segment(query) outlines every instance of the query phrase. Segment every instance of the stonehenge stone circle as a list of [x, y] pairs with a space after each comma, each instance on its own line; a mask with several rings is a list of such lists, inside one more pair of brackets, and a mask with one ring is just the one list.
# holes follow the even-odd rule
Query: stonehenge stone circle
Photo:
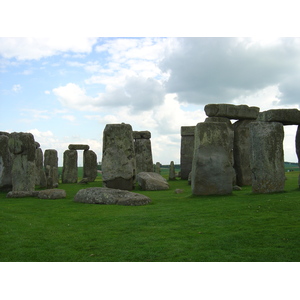
[[151, 139], [151, 133], [148, 131], [133, 131], [133, 137], [135, 141], [134, 142], [136, 161], [136, 173], [143, 172], [151, 172], [153, 169], [153, 164], [152, 153], [150, 137]]
[[78, 179], [78, 164], [77, 166], [78, 155], [76, 150], [66, 150], [65, 152], [64, 150], [63, 161], [62, 179], [62, 183], [77, 183]]
[[31, 133], [14, 132], [9, 135], [8, 143], [10, 152], [13, 154], [12, 173], [11, 171], [12, 179], [12, 191], [34, 191], [36, 178], [35, 155], [36, 148], [34, 138]]
[[194, 138], [195, 126], [182, 126], [181, 129], [181, 142], [180, 157], [181, 175], [181, 179], [185, 179], [184, 180], [188, 179], [189, 173], [191, 172], [192, 168], [193, 157], [194, 151]]
[[85, 150], [83, 153], [83, 178], [87, 178], [88, 182], [94, 182], [97, 177], [97, 156], [95, 152], [91, 150]]
[[283, 124], [284, 125], [300, 125], [300, 110], [296, 109], [273, 109], [259, 113], [259, 115], [257, 119], [257, 121], [270, 122], [279, 122]]
[[1, 134], [1, 131], [0, 133], [0, 190], [8, 190], [12, 188], [12, 173], [11, 175], [12, 169], [12, 163], [13, 159], [11, 154], [9, 150], [8, 141], [9, 139], [8, 134]]
[[93, 204], [105, 204], [109, 205], [116, 204], [114, 205], [136, 206], [145, 205], [151, 202], [151, 199], [146, 196], [128, 191], [117, 189], [108, 188], [102, 187], [94, 187], [92, 188], [82, 189], [78, 191], [74, 198], [74, 202]]
[[232, 193], [232, 180], [234, 172], [232, 165], [230, 138], [230, 132], [227, 126], [220, 122], [216, 123], [198, 123], [195, 130], [195, 141], [194, 154], [191, 179], [192, 193], [195, 195], [223, 195]]
[[254, 122], [249, 124], [250, 132], [250, 162], [252, 173], [252, 191], [255, 193], [267, 193], [280, 192], [284, 191], [285, 177], [283, 146], [284, 132], [282, 124], [277, 122]]
[[103, 132], [103, 144], [102, 167], [102, 171], [103, 183], [105, 187], [126, 190], [130, 190], [134, 189], [134, 184], [136, 173], [136, 167], [134, 145], [132, 129], [131, 125], [122, 123], [123, 124], [107, 124]]
[[256, 119], [258, 116], [260, 108], [256, 107], [250, 107], [246, 105], [242, 105], [222, 104], [207, 104], [204, 109], [207, 116], [212, 117], [225, 117], [231, 119]]

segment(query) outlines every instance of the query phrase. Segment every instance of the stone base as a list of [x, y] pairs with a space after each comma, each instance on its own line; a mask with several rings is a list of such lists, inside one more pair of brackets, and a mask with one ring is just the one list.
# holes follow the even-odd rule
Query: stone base
[[126, 190], [130, 191], [134, 189], [134, 182], [133, 178], [128, 179], [124, 179], [124, 178], [119, 177], [112, 180], [103, 181], [104, 188], [105, 187], [115, 189]]

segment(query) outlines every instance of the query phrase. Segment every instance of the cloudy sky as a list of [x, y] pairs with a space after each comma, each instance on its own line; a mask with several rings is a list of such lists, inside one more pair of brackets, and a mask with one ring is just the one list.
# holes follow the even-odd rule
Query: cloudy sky
[[[62, 162], [62, 155], [70, 143], [79, 143], [88, 144], [97, 154], [99, 162], [102, 155], [102, 135], [105, 124], [122, 122], [131, 124], [134, 130], [149, 130], [152, 134], [153, 159], [167, 165], [172, 160], [176, 163], [180, 163], [180, 127], [194, 125], [205, 120], [204, 105], [211, 103], [222, 103], [245, 104], [252, 106], [259, 106], [262, 111], [275, 108], [299, 108], [300, 82], [300, 38], [175, 38], [150, 37], [140, 38], [94, 38], [72, 37], [46, 38], [0, 38], [0, 96], [1, 114], [0, 125], [1, 131], [21, 131], [33, 133], [43, 150], [53, 148], [58, 150], [60, 166]], [[297, 162], [294, 141], [296, 126], [285, 127], [285, 160]]]

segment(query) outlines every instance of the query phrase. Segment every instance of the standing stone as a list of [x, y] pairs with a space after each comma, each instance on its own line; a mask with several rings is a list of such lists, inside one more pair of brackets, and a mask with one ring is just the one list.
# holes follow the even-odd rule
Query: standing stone
[[59, 187], [58, 186], [58, 155], [56, 150], [54, 149], [46, 149], [44, 153], [44, 165], [47, 181], [47, 188]]
[[134, 188], [134, 184], [136, 173], [136, 168], [134, 144], [131, 125], [122, 123], [123, 124], [107, 124], [103, 133], [103, 145], [102, 168], [103, 183], [105, 187], [126, 190], [131, 190]]
[[174, 161], [171, 161], [169, 171], [169, 180], [175, 180], [176, 178], [175, 170]]
[[195, 126], [182, 126], [181, 129], [181, 144], [180, 161], [181, 175], [181, 179], [185, 179], [184, 180], [188, 179], [189, 173], [191, 172], [192, 168], [193, 157], [194, 151], [194, 138]]
[[89, 182], [94, 182], [97, 177], [97, 156], [95, 152], [91, 150], [87, 150], [83, 152], [83, 178], [87, 178], [88, 183]]
[[198, 123], [195, 130], [195, 145], [191, 179], [192, 193], [195, 195], [221, 195], [230, 194], [232, 191], [232, 180], [234, 171], [232, 166], [230, 149], [231, 145], [230, 138], [230, 132], [227, 126], [219, 122], [217, 123]]
[[77, 183], [78, 179], [78, 165], [77, 167], [78, 154], [76, 150], [66, 150], [64, 153], [63, 158], [63, 162], [62, 179], [62, 183]]
[[35, 184], [43, 188], [47, 187], [46, 175], [44, 169], [43, 161], [44, 161], [42, 149], [38, 147], [36, 150], [36, 158], [35, 162], [36, 166], [36, 180]]
[[152, 153], [150, 137], [151, 139], [151, 133], [148, 131], [133, 131], [133, 137], [135, 141], [134, 142], [136, 161], [136, 166], [137, 174], [141, 172], [152, 172], [153, 168], [153, 164]]
[[34, 138], [31, 133], [15, 132], [10, 134], [8, 142], [10, 152], [13, 154], [12, 175], [12, 184], [13, 188], [12, 191], [34, 191], [35, 189], [36, 172], [35, 171], [35, 154], [36, 148]]
[[254, 121], [250, 120], [241, 120], [233, 123], [234, 131], [234, 152], [233, 150], [234, 156], [234, 166], [236, 173], [236, 177], [237, 185], [239, 186], [252, 185], [252, 174], [250, 164], [250, 135], [249, 124]]
[[[298, 159], [298, 165], [300, 169], [300, 125], [298, 125], [298, 129], [297, 130], [295, 143], [296, 145], [296, 151]], [[300, 189], [300, 173], [298, 179], [298, 185]]]
[[161, 166], [160, 162], [156, 162], [155, 168], [155, 172], [159, 174], [160, 174], [160, 168]]
[[12, 167], [12, 156], [9, 150], [8, 142], [9, 140], [9, 134], [1, 134], [1, 131], [0, 133], [0, 190], [11, 190], [12, 186], [12, 173], [11, 175]]
[[284, 133], [283, 126], [281, 123], [273, 122], [270, 123], [266, 122], [254, 122], [249, 124], [250, 132], [250, 162], [252, 174], [252, 191], [255, 193], [265, 193], [280, 192], [284, 191], [285, 175], [283, 145]]

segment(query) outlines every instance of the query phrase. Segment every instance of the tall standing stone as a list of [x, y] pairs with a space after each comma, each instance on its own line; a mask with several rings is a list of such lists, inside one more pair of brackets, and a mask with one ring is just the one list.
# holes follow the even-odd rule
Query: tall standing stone
[[94, 182], [97, 177], [97, 156], [95, 152], [91, 150], [85, 150], [83, 153], [83, 176], [85, 179], [86, 177], [89, 182]]
[[160, 168], [161, 166], [160, 162], [156, 162], [155, 167], [155, 172], [159, 174], [160, 174]]
[[[296, 151], [298, 159], [298, 164], [300, 169], [300, 125], [298, 125], [296, 136], [295, 142], [296, 146]], [[300, 173], [298, 179], [298, 185], [300, 189]]]
[[132, 130], [131, 125], [122, 123], [123, 124], [107, 124], [103, 133], [103, 145], [102, 168], [103, 183], [105, 187], [126, 190], [131, 190], [134, 188], [134, 184], [136, 173], [136, 167], [134, 145]]
[[252, 184], [252, 174], [250, 164], [250, 133], [249, 124], [254, 120], [239, 120], [233, 124], [234, 132], [234, 152], [233, 150], [234, 156], [234, 166], [236, 173], [236, 177], [237, 185], [241, 186], [250, 185]]
[[209, 123], [198, 123], [195, 130], [195, 143], [191, 178], [192, 186], [192, 193], [195, 195], [221, 195], [230, 194], [232, 191], [232, 180], [234, 171], [232, 166], [231, 155], [231, 151], [230, 132], [227, 126], [220, 122], [213, 123]]
[[195, 126], [182, 126], [181, 129], [181, 144], [180, 157], [181, 179], [185, 179], [184, 180], [188, 179], [189, 173], [191, 172], [194, 152], [194, 138]]
[[169, 173], [169, 180], [175, 180], [176, 178], [175, 170], [174, 161], [172, 161], [170, 162]]
[[56, 150], [54, 149], [46, 149], [44, 153], [44, 165], [47, 181], [47, 187], [50, 188], [57, 187], [58, 185], [58, 155]]
[[283, 126], [281, 123], [273, 122], [254, 122], [249, 124], [250, 132], [250, 162], [252, 174], [252, 191], [255, 193], [265, 193], [280, 192], [284, 191], [285, 176], [283, 144], [284, 134]]
[[133, 137], [135, 141], [134, 142], [136, 161], [136, 172], [137, 174], [141, 172], [152, 172], [153, 168], [153, 164], [152, 153], [150, 137], [151, 139], [151, 133], [148, 131], [133, 131]]
[[36, 180], [35, 184], [43, 188], [47, 187], [46, 175], [44, 169], [44, 158], [42, 149], [38, 146], [36, 150], [36, 158], [35, 162], [36, 166]]
[[36, 148], [34, 138], [31, 133], [15, 132], [10, 134], [8, 142], [10, 151], [13, 155], [12, 173], [12, 184], [13, 188], [12, 191], [34, 191], [35, 189], [36, 174], [35, 161], [35, 154]]
[[78, 179], [78, 167], [77, 162], [78, 158], [78, 154], [76, 150], [66, 150], [64, 153], [63, 158], [63, 162], [62, 179], [62, 183], [77, 183]]
[[11, 173], [12, 169], [12, 156], [9, 150], [8, 142], [9, 140], [9, 134], [5, 134], [0, 132], [0, 190], [11, 190], [12, 186], [12, 177]]

